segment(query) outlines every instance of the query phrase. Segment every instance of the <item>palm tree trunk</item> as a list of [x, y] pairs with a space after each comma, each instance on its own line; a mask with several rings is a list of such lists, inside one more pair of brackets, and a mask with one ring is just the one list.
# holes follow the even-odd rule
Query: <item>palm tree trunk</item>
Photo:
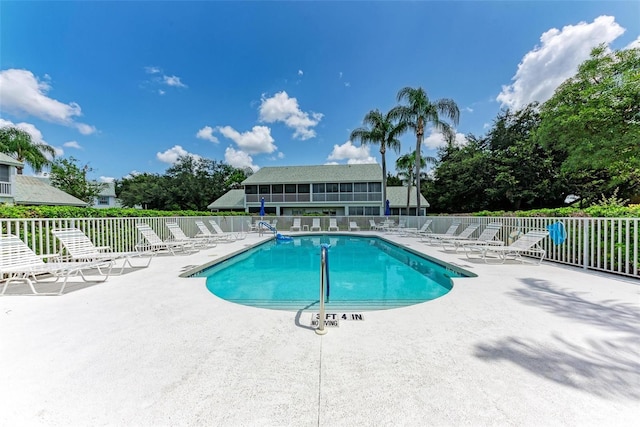
[[417, 192], [417, 201], [416, 216], [420, 216], [420, 194], [421, 184], [420, 180], [421, 150], [421, 146], [423, 137], [424, 129], [424, 125], [422, 119], [423, 118], [419, 118], [418, 123], [416, 134], [417, 134], [417, 138], [415, 158], [415, 166], [416, 186]]
[[381, 144], [381, 148], [380, 150], [382, 161], [382, 171], [383, 175], [382, 186], [382, 194], [383, 212], [384, 214], [384, 209], [386, 208], [387, 192], [387, 187], [386, 180], [387, 176], [386, 167], [386, 158], [385, 153], [384, 144]]

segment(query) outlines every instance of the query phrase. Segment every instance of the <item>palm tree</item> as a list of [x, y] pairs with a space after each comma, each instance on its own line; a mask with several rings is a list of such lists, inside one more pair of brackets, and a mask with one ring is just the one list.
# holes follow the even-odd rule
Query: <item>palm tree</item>
[[425, 127], [430, 124], [437, 130], [446, 135], [450, 135], [454, 133], [453, 128], [447, 123], [439, 119], [441, 114], [452, 121], [454, 125], [458, 124], [460, 112], [456, 104], [452, 99], [441, 99], [431, 102], [423, 88], [419, 87], [417, 88], [405, 87], [398, 92], [397, 97], [398, 102], [406, 101], [408, 105], [401, 105], [396, 107], [389, 113], [393, 119], [397, 118], [409, 128], [414, 130], [417, 138], [415, 152], [417, 153], [415, 163], [417, 194], [417, 216], [420, 212], [420, 185], [421, 147], [424, 136]]
[[[401, 180], [407, 184], [407, 205], [406, 209], [407, 215], [409, 215], [410, 203], [410, 192], [414, 178], [415, 170], [414, 170], [416, 159], [416, 153], [414, 152], [400, 156], [396, 161], [396, 170]], [[427, 163], [436, 163], [436, 158], [429, 156], [427, 157], [421, 157], [421, 170], [425, 168]], [[420, 172], [421, 177], [424, 176], [424, 172]]]
[[383, 114], [376, 108], [365, 115], [363, 122], [366, 126], [354, 129], [350, 135], [350, 141], [359, 140], [363, 144], [379, 144], [382, 161], [383, 204], [387, 199], [387, 190], [386, 179], [387, 175], [386, 160], [386, 152], [387, 148], [393, 149], [397, 154], [400, 149], [400, 143], [398, 136], [406, 131], [408, 125], [395, 123], [389, 113]]
[[[55, 155], [54, 148], [44, 143], [39, 143], [33, 142], [30, 134], [18, 128], [8, 126], [0, 129], [0, 152], [10, 155], [17, 160], [29, 166], [37, 173], [41, 172], [44, 167], [50, 166], [52, 162], [46, 155], [50, 155], [52, 159]], [[22, 175], [23, 171], [23, 167], [17, 167], [17, 174]]]

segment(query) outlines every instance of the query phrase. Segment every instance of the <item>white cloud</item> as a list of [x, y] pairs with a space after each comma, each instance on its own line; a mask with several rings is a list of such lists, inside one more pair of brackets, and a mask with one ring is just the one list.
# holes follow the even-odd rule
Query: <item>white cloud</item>
[[640, 48], [640, 36], [638, 36], [635, 40], [630, 43], [624, 48], [625, 50], [637, 48]]
[[345, 82], [344, 85], [346, 87], [351, 87], [351, 83], [349, 82]]
[[161, 72], [160, 68], [151, 66], [146, 66], [145, 69], [146, 73], [151, 74], [157, 74], [161, 73]]
[[161, 95], [163, 95], [167, 92], [161, 88], [166, 86], [170, 87], [187, 88], [188, 86], [182, 82], [180, 77], [173, 75], [166, 75], [160, 67], [152, 66], [145, 66], [145, 73], [151, 75], [150, 80], [145, 81], [143, 85], [145, 87], [151, 87], [148, 89]]
[[[362, 145], [358, 147], [354, 146], [350, 140], [341, 145], [334, 145], [333, 150], [327, 158], [330, 161], [347, 160], [347, 164], [364, 164], [377, 163], [376, 159], [370, 154], [370, 146]], [[333, 163], [325, 163], [329, 165]]]
[[503, 87], [497, 99], [504, 108], [519, 109], [534, 101], [544, 102], [552, 96], [556, 88], [564, 81], [575, 74], [579, 65], [589, 58], [592, 49], [602, 43], [610, 43], [626, 31], [616, 22], [613, 16], [600, 16], [591, 23], [580, 22], [579, 24], [565, 26], [560, 30], [553, 28], [543, 33], [540, 39], [541, 44], [525, 55], [519, 65], [512, 84]]
[[295, 130], [293, 137], [297, 139], [305, 140], [316, 136], [315, 130], [311, 129], [319, 123], [324, 114], [314, 112], [308, 113], [304, 112], [300, 109], [296, 98], [289, 98], [287, 92], [283, 91], [275, 94], [272, 98], [267, 98], [263, 95], [261, 99], [261, 105], [259, 109], [260, 121], [269, 123], [278, 122], [283, 122], [286, 126]]
[[164, 75], [163, 77], [163, 81], [166, 85], [176, 87], [181, 87], [186, 88], [187, 86], [183, 83], [182, 83], [180, 78], [176, 76], [168, 76]]
[[63, 147], [78, 149], [83, 149], [77, 141], [69, 141], [64, 143], [63, 142]]
[[[444, 135], [440, 132], [436, 132], [432, 131], [431, 134], [424, 138], [423, 145], [429, 149], [436, 149], [442, 146], [446, 145]], [[466, 144], [466, 138], [464, 134], [460, 133], [456, 133], [455, 138], [455, 145], [461, 146]]]
[[298, 75], [301, 76], [304, 74], [302, 70], [298, 70]]
[[474, 111], [473, 108], [469, 107], [465, 107], [464, 110], [470, 113], [472, 113]]
[[211, 142], [218, 143], [219, 141], [217, 137], [213, 135], [214, 130], [213, 128], [209, 126], [205, 126], [197, 132], [196, 136], [197, 138], [207, 140]]
[[277, 146], [273, 144], [274, 140], [270, 133], [270, 128], [265, 126], [254, 126], [251, 131], [240, 133], [231, 127], [229, 126], [217, 127], [217, 129], [220, 133], [227, 138], [235, 142], [241, 150], [249, 154], [266, 153], [273, 153], [277, 148]]
[[[50, 84], [46, 81], [38, 79], [32, 72], [22, 69], [9, 69], [0, 71], [0, 109], [16, 114], [26, 114], [37, 117], [46, 121], [76, 128], [83, 134], [87, 135], [95, 132], [95, 127], [81, 123], [76, 122], [75, 118], [82, 115], [80, 106], [74, 102], [66, 104], [55, 99], [48, 97], [47, 93], [51, 88]], [[47, 75], [44, 80], [49, 80]]]
[[109, 183], [114, 182], [115, 178], [114, 177], [100, 176], [99, 179], [100, 182], [105, 183]]
[[227, 147], [225, 151], [225, 162], [230, 165], [237, 168], [244, 168], [249, 167], [255, 172], [259, 170], [259, 166], [253, 164], [253, 160], [251, 156], [245, 152], [240, 150], [236, 150], [231, 147]]
[[186, 151], [183, 147], [179, 145], [175, 145], [175, 146], [169, 149], [164, 152], [158, 152], [156, 155], [157, 159], [165, 163], [172, 164], [176, 163], [179, 157], [190, 156], [195, 157], [193, 158], [199, 159], [200, 157], [199, 155], [193, 154]]

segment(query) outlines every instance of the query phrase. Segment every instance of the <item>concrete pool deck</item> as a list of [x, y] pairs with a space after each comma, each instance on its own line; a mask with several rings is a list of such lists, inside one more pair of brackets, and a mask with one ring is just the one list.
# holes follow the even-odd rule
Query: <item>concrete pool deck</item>
[[382, 236], [478, 274], [476, 278], [455, 279], [453, 290], [442, 298], [405, 308], [364, 312], [364, 321], [344, 321], [321, 337], [309, 327], [311, 314], [246, 307], [221, 300], [207, 290], [201, 278], [179, 278], [179, 274], [263, 239], [252, 233], [246, 239], [185, 256], [161, 256], [150, 267], [109, 278], [108, 282], [73, 290], [60, 297], [7, 296], [0, 298], [0, 425], [222, 425], [226, 426], [481, 425], [636, 425], [640, 415], [640, 281], [546, 263], [539, 266], [516, 263], [489, 265], [396, 234]]

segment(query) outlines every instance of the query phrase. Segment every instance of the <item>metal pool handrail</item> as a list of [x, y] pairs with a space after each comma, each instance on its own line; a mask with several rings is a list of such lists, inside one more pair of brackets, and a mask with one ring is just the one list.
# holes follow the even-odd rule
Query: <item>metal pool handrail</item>
[[[321, 244], [321, 256], [320, 279], [320, 308], [318, 322], [318, 328], [314, 331], [319, 335], [323, 335], [327, 333], [325, 326], [325, 297], [328, 301], [330, 290], [328, 268], [328, 250], [330, 246], [329, 244]], [[326, 282], [326, 288], [324, 287]]]

